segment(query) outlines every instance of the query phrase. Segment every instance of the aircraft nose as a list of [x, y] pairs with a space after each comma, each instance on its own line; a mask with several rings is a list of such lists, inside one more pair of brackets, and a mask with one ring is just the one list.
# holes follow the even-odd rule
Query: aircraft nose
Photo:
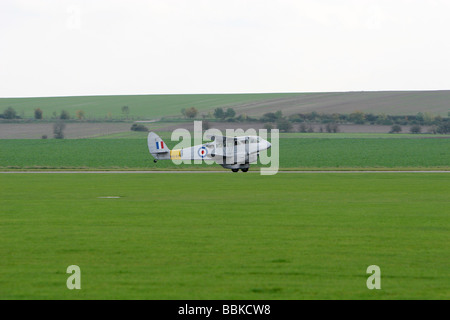
[[270, 142], [267, 142], [267, 149], [271, 148], [271, 146], [272, 146]]

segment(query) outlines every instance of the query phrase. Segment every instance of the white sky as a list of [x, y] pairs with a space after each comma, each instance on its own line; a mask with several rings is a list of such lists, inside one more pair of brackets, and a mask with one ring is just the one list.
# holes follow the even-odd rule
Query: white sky
[[435, 90], [450, 89], [450, 1], [442, 0], [200, 0], [0, 0], [0, 97], [125, 94], [192, 93], [296, 92], [399, 90]]

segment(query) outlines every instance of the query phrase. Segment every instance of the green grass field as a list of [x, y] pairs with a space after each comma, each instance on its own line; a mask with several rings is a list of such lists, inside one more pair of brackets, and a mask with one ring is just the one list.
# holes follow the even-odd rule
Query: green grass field
[[67, 110], [74, 118], [77, 110], [83, 110], [87, 118], [101, 120], [106, 118], [121, 119], [125, 116], [121, 112], [121, 106], [129, 106], [130, 113], [129, 117], [136, 119], [153, 119], [170, 116], [181, 116], [180, 110], [184, 108], [195, 107], [202, 113], [206, 114], [218, 107], [226, 108], [233, 107], [239, 114], [244, 113], [251, 116], [258, 117], [268, 112], [282, 111], [284, 115], [288, 115], [315, 111], [321, 113], [342, 113], [347, 114], [358, 110], [367, 113], [402, 115], [414, 115], [420, 112], [427, 112], [435, 115], [448, 116], [450, 91], [401, 91], [379, 92], [285, 93], [241, 94], [193, 94], [149, 95], [88, 96], [19, 98], [0, 98], [0, 113], [9, 107], [13, 107], [19, 114], [26, 118], [33, 118], [35, 108], [41, 108], [44, 113], [44, 118], [48, 119], [52, 117], [53, 112], [60, 114], [62, 110]]
[[129, 116], [145, 119], [159, 118], [165, 116], [177, 115], [181, 116], [180, 110], [184, 108], [195, 107], [200, 111], [209, 110], [213, 110], [218, 107], [228, 107], [247, 103], [291, 97], [300, 93], [275, 93], [271, 94], [207, 94], [203, 95], [193, 94], [167, 95], [141, 95], [107, 96], [52, 97], [46, 98], [0, 98], [0, 112], [12, 105], [18, 113], [23, 112], [26, 117], [33, 117], [35, 109], [39, 107], [44, 111], [44, 117], [51, 117], [53, 112], [60, 114], [61, 110], [66, 110], [74, 117], [77, 110], [84, 110], [88, 118], [93, 117], [102, 119], [106, 117], [109, 112], [114, 119], [124, 117], [121, 110], [122, 106], [129, 106], [130, 110]]
[[[336, 174], [303, 174], [283, 173], [268, 177], [253, 173], [236, 175], [231, 173], [175, 174], [0, 174], [0, 299], [450, 299], [449, 247], [449, 174], [366, 173]], [[70, 264], [81, 267], [81, 290], [68, 290], [66, 269]], [[381, 270], [381, 290], [367, 290], [368, 265], [378, 265]], [[98, 199], [104, 196], [120, 196], [120, 199]]]
[[[282, 138], [280, 142], [280, 169], [443, 169], [448, 170], [450, 162], [450, 139], [422, 139], [418, 138], [398, 139], [333, 138], [310, 138], [304, 139]], [[221, 169], [220, 165], [194, 165], [184, 164], [178, 167], [170, 161], [160, 161], [155, 165], [147, 147], [146, 134], [142, 134], [140, 139], [91, 139], [69, 140], [0, 140], [0, 169], [45, 168], [60, 169], [145, 169], [149, 170], [160, 169]], [[171, 142], [168, 135], [161, 135], [170, 147], [174, 147], [178, 142]], [[260, 165], [251, 165], [256, 168]]]

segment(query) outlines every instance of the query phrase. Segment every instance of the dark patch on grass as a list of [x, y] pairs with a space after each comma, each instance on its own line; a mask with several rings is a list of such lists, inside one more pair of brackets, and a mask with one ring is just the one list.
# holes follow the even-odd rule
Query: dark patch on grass
[[280, 293], [282, 290], [282, 288], [255, 288], [251, 289], [251, 292], [256, 293], [271, 294]]
[[271, 260], [270, 262], [275, 263], [290, 263], [290, 261], [285, 259], [273, 259], [275, 260]]

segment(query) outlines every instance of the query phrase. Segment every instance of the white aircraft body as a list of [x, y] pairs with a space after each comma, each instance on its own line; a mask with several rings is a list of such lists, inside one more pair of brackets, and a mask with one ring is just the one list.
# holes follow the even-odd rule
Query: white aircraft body
[[212, 160], [226, 169], [230, 169], [234, 172], [238, 172], [240, 168], [242, 172], [247, 172], [251, 164], [256, 162], [261, 151], [269, 149], [271, 145], [268, 141], [258, 136], [251, 136], [229, 137], [215, 135], [210, 137], [212, 142], [207, 143], [187, 148], [176, 150], [170, 150], [161, 138], [157, 134], [150, 132], [148, 136], [148, 144], [149, 150], [154, 159], [155, 164], [159, 160]]

